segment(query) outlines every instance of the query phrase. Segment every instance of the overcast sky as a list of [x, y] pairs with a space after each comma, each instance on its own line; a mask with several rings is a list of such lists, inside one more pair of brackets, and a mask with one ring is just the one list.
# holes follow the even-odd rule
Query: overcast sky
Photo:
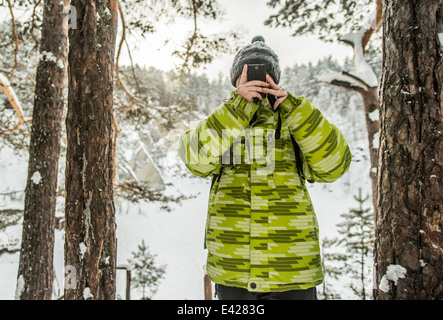
[[[227, 13], [221, 22], [214, 23], [203, 20], [199, 20], [199, 28], [206, 34], [228, 31], [234, 29], [244, 30], [244, 45], [248, 44], [255, 35], [263, 35], [267, 43], [279, 56], [282, 70], [287, 66], [292, 66], [298, 63], [316, 62], [323, 57], [331, 55], [341, 63], [346, 56], [352, 57], [352, 49], [345, 45], [337, 43], [325, 43], [319, 40], [315, 36], [291, 37], [291, 30], [265, 27], [263, 23], [272, 11], [266, 5], [267, 0], [219, 0]], [[134, 61], [145, 66], [152, 66], [166, 71], [172, 69], [179, 62], [170, 57], [175, 45], [181, 43], [193, 30], [193, 21], [182, 21], [174, 26], [158, 27], [158, 32], [154, 35], [148, 35], [146, 39], [139, 39], [138, 46], [132, 53]], [[222, 57], [216, 57], [215, 61], [204, 70], [198, 70], [198, 72], [204, 72], [211, 78], [217, 77], [220, 72], [228, 75], [234, 56], [229, 54]], [[163, 43], [164, 39], [170, 39], [170, 43], [164, 47]], [[127, 57], [123, 57], [121, 62], [127, 63]]]

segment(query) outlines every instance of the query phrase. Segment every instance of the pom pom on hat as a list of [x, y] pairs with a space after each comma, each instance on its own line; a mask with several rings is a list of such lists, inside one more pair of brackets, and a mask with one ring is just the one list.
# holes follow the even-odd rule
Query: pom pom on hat
[[257, 36], [256, 36], [252, 39], [251, 43], [257, 42], [259, 41], [263, 41], [261, 42], [265, 43], [265, 40], [263, 36], [259, 35]]
[[251, 43], [239, 51], [235, 57], [230, 72], [231, 82], [235, 88], [236, 82], [239, 76], [242, 74], [244, 65], [247, 64], [265, 64], [267, 73], [271, 76], [276, 84], [279, 84], [281, 72], [279, 64], [279, 58], [272, 49], [265, 44], [265, 40], [263, 36], [259, 35], [252, 38]]

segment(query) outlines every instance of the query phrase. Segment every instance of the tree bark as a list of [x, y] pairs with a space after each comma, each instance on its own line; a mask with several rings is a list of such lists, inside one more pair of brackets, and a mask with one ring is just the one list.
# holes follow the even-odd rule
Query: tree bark
[[63, 30], [63, 2], [52, 0], [45, 0], [44, 9], [40, 55], [40, 60], [37, 68], [33, 120], [30, 144], [28, 172], [26, 191], [22, 238], [16, 295], [16, 299], [33, 300], [52, 299], [53, 271], [53, 257], [58, 163], [60, 150], [61, 125], [64, 107], [63, 94], [65, 86], [67, 52], [67, 35]]
[[[381, 300], [414, 299], [443, 299], [443, 236], [442, 232], [443, 158], [442, 118], [443, 114], [443, 45], [441, 37], [443, 30], [443, 0], [385, 0], [383, 24], [383, 74], [381, 88], [381, 141], [379, 155], [379, 163], [375, 253], [376, 283], [379, 287], [374, 290], [374, 298]], [[389, 266], [401, 267], [403, 274], [387, 272]]]
[[65, 266], [70, 270], [76, 270], [76, 282], [65, 290], [65, 298], [70, 300], [79, 299], [115, 299], [116, 250], [115, 227], [115, 210], [113, 198], [113, 182], [114, 172], [113, 149], [113, 90], [114, 58], [117, 27], [117, 0], [90, 2], [74, 0], [70, 4], [76, 8], [77, 18], [77, 28], [69, 31], [70, 48], [69, 53], [69, 84], [68, 113], [66, 121], [68, 142], [66, 176], [66, 188], [67, 194], [65, 215], [66, 219]]
[[372, 116], [375, 112], [378, 116], [379, 110], [379, 105], [378, 88], [371, 87], [366, 91], [360, 91], [362, 97], [365, 113], [365, 118], [368, 137], [369, 152], [371, 165], [370, 174], [372, 190], [372, 202], [374, 210], [374, 221], [375, 219], [375, 212], [377, 204], [377, 169], [378, 165], [379, 139], [379, 119]]

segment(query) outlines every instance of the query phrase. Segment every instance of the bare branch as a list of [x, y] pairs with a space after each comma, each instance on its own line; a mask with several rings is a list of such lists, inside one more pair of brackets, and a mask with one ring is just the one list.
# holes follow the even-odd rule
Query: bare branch
[[0, 75], [0, 89], [5, 93], [7, 97], [9, 102], [13, 108], [18, 118], [18, 124], [9, 132], [8, 136], [12, 135], [13, 132], [17, 130], [25, 123], [30, 123], [31, 121], [32, 120], [25, 121], [22, 109], [18, 99], [16, 95], [7, 78], [1, 74]]
[[160, 111], [160, 109], [155, 107], [148, 104], [144, 101], [136, 97], [129, 92], [123, 83], [120, 77], [119, 66], [119, 60], [121, 52], [122, 46], [126, 39], [126, 26], [122, 9], [119, 1], [117, 1], [118, 3], [118, 9], [120, 16], [122, 27], [122, 35], [119, 44], [117, 52], [115, 66], [116, 78], [118, 83], [122, 89], [131, 101], [132, 105], [136, 104], [149, 108], [159, 111]]
[[38, 40], [35, 36], [33, 30], [34, 32], [34, 27], [35, 19], [36, 9], [40, 4], [42, 0], [38, 0], [34, 7], [33, 8], [32, 16], [31, 21], [31, 26], [30, 33], [35, 43], [36, 47], [38, 47]]
[[19, 38], [18, 40], [17, 30], [16, 26], [15, 19], [12, 8], [12, 4], [11, 4], [10, 0], [7, 0], [8, 5], [11, 17], [12, 24], [13, 30], [13, 34], [15, 42], [14, 57], [14, 64], [12, 68], [9, 72], [9, 78], [12, 78], [14, 71], [18, 63], [18, 54]]
[[188, 198], [183, 195], [176, 197], [165, 196], [162, 192], [155, 191], [151, 189], [146, 185], [133, 181], [129, 181], [125, 182], [114, 184], [115, 188], [120, 191], [117, 195], [124, 197], [133, 202], [136, 202], [140, 200], [144, 200], [163, 202], [175, 202], [177, 203]]
[[362, 85], [364, 90], [367, 91], [370, 86], [369, 84], [368, 84], [363, 80], [361, 78], [350, 73], [345, 71], [342, 71], [342, 74], [345, 76], [349, 77], [358, 82]]
[[140, 88], [137, 76], [136, 77], [135, 70], [133, 60], [131, 52], [127, 39], [125, 39], [125, 43], [127, 48], [128, 54], [130, 61], [131, 68], [134, 81], [137, 88], [137, 92], [140, 93]]
[[362, 93], [368, 90], [368, 86], [359, 78], [348, 73], [343, 71], [341, 72], [330, 71], [325, 73], [324, 73], [318, 77], [318, 81], [319, 81], [331, 84]]
[[194, 28], [193, 34], [191, 37], [186, 49], [186, 51], [184, 55], [184, 61], [181, 68], [181, 73], [183, 73], [187, 70], [188, 72], [190, 68], [188, 65], [190, 57], [190, 52], [194, 45], [198, 35], [197, 14], [197, 10], [196, 1], [192, 0]]
[[330, 84], [345, 88], [346, 89], [352, 90], [357, 92], [361, 93], [364, 91], [360, 86], [356, 86], [352, 84], [349, 82], [338, 80], [331, 80], [333, 81], [329, 82]]

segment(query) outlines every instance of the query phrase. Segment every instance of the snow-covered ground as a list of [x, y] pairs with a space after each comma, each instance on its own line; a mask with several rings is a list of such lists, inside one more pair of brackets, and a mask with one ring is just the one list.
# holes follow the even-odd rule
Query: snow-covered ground
[[[179, 160], [176, 152], [172, 150], [158, 164], [162, 172], [162, 177], [166, 185], [165, 194], [169, 196], [185, 196], [189, 198], [177, 203], [168, 203], [169, 211], [164, 208], [165, 203], [151, 202], [134, 203], [116, 198], [117, 244], [117, 263], [125, 265], [142, 240], [148, 245], [151, 253], [156, 255], [157, 265], [165, 265], [166, 272], [153, 299], [172, 300], [184, 299], [197, 300], [204, 298], [203, 282], [206, 253], [203, 248], [206, 213], [210, 180], [185, 175], [186, 168]], [[311, 195], [318, 217], [321, 238], [338, 236], [335, 225], [340, 221], [340, 215], [356, 205], [353, 196], [361, 186], [366, 194], [369, 190], [368, 161], [352, 162], [351, 170], [340, 180], [332, 184], [317, 184], [309, 185]], [[27, 170], [27, 156], [19, 156], [7, 147], [0, 149], [0, 194], [10, 191], [21, 191], [25, 189]], [[0, 255], [0, 299], [14, 299], [18, 266], [19, 253]], [[63, 251], [64, 231], [56, 230], [54, 261], [57, 279], [54, 284], [54, 297], [61, 296], [63, 292]], [[24, 193], [20, 192], [13, 201], [8, 197], [0, 195], [0, 209], [23, 209]], [[21, 223], [0, 232], [0, 245], [10, 242], [14, 239], [21, 239]], [[117, 296], [125, 299], [125, 271], [117, 270]], [[334, 289], [346, 299], [354, 298], [346, 283], [336, 283]], [[131, 299], [139, 299], [142, 295], [134, 289], [131, 289]], [[63, 215], [63, 206], [59, 206], [57, 215]], [[356, 149], [363, 146], [352, 146]]]

